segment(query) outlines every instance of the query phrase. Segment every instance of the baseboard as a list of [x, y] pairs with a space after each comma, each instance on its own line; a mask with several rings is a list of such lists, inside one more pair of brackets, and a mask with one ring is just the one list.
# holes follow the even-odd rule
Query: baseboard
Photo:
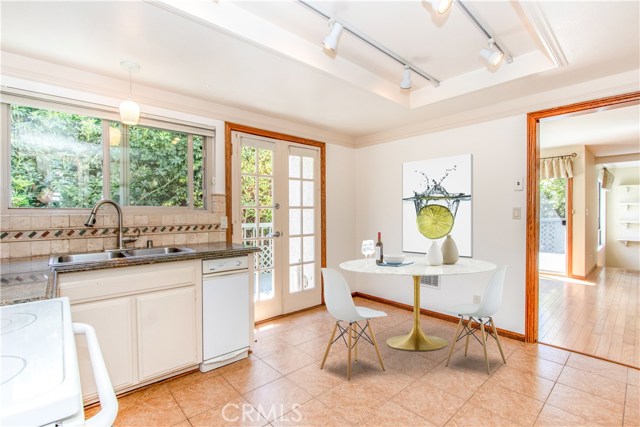
[[[398, 302], [375, 296], [359, 292], [354, 292], [351, 296], [362, 298], [381, 303], [408, 311], [413, 311], [413, 306], [411, 305]], [[454, 323], [458, 323], [459, 319], [458, 317], [445, 314], [421, 308], [420, 310], [421, 314]], [[517, 333], [512, 331], [505, 330], [500, 328], [496, 328], [499, 335], [508, 338], [524, 342], [525, 339], [524, 334]]]

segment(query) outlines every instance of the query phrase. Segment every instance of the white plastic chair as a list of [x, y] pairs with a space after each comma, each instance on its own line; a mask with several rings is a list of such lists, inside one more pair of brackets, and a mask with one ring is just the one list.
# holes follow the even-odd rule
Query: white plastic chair
[[[480, 304], [463, 304], [454, 306], [447, 309], [448, 312], [454, 313], [460, 317], [454, 338], [450, 350], [446, 365], [448, 365], [454, 350], [455, 344], [465, 337], [465, 356], [466, 358], [469, 341], [469, 337], [472, 336], [482, 344], [488, 374], [490, 375], [490, 370], [489, 361], [487, 355], [487, 339], [489, 335], [493, 336], [497, 343], [503, 362], [506, 363], [506, 361], [496, 328], [492, 317], [499, 309], [501, 305], [506, 271], [507, 267], [504, 266], [497, 269], [490, 280]], [[481, 341], [475, 334], [479, 329], [481, 332]], [[484, 328], [491, 325], [490, 329]], [[466, 325], [464, 320], [467, 316]]]
[[[378, 317], [385, 317], [387, 313], [369, 308], [355, 306], [351, 294], [349, 286], [343, 276], [336, 270], [323, 267], [322, 272], [324, 279], [324, 297], [326, 306], [329, 312], [336, 321], [321, 364], [323, 370], [331, 345], [341, 338], [347, 346], [348, 360], [347, 376], [350, 381], [351, 374], [351, 357], [352, 349], [355, 349], [355, 360], [357, 360], [357, 344], [361, 337], [374, 346], [383, 371], [385, 370], [375, 336], [369, 320]], [[364, 328], [357, 322], [366, 321]], [[335, 337], [337, 329], [341, 330], [340, 335]], [[340, 322], [348, 323], [348, 327], [343, 326]], [[344, 334], [348, 335], [345, 340]]]

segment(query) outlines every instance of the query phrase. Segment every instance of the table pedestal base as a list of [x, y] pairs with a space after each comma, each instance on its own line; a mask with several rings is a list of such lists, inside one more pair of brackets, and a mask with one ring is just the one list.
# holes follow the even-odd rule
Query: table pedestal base
[[430, 351], [439, 349], [447, 346], [448, 342], [444, 339], [434, 336], [426, 336], [423, 331], [419, 329], [417, 330], [413, 329], [409, 334], [394, 336], [387, 340], [387, 345], [393, 348], [401, 350], [418, 351]]
[[392, 337], [387, 340], [387, 345], [396, 349], [412, 351], [430, 351], [439, 349], [447, 346], [448, 342], [440, 337], [432, 336], [427, 336], [422, 330], [420, 324], [420, 276], [413, 276], [414, 282], [414, 297], [413, 326], [411, 332], [406, 335], [401, 335]]

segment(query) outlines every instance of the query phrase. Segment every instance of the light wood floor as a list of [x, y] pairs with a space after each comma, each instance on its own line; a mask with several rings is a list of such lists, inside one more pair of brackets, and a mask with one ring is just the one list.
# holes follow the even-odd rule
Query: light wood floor
[[545, 343], [635, 366], [640, 366], [640, 272], [614, 268], [599, 268], [585, 281], [541, 275], [540, 279], [539, 330], [539, 341]]

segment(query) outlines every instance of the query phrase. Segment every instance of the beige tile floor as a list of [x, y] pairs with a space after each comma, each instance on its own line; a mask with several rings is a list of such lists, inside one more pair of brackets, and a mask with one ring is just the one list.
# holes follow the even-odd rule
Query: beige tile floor
[[[115, 426], [221, 426], [225, 425], [274, 426], [586, 426], [640, 426], [640, 371], [547, 346], [525, 344], [503, 338], [507, 364], [502, 364], [494, 341], [490, 345], [491, 376], [486, 375], [481, 346], [473, 342], [465, 359], [462, 346], [455, 352], [449, 367], [444, 366], [448, 348], [432, 352], [407, 352], [391, 349], [384, 344], [388, 337], [410, 330], [412, 313], [358, 298], [355, 303], [387, 311], [388, 317], [372, 321], [380, 345], [386, 371], [381, 371], [372, 347], [364, 342], [359, 345], [359, 360], [354, 363], [352, 381], [346, 381], [346, 349], [339, 341], [333, 347], [324, 370], [320, 370], [320, 361], [334, 322], [323, 307], [261, 325], [257, 329], [255, 351], [249, 358], [205, 374], [197, 372], [149, 386], [119, 399], [120, 409]], [[450, 339], [456, 325], [435, 319], [422, 317], [423, 328], [429, 333]], [[86, 410], [88, 416], [95, 412], [97, 407]]]

